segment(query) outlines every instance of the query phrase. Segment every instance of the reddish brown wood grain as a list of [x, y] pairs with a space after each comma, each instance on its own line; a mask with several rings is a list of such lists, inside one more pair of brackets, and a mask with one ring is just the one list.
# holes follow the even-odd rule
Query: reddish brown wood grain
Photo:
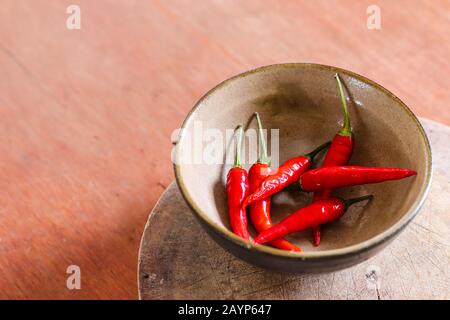
[[[450, 124], [449, 98], [448, 94], [450, 41], [448, 33], [450, 5], [448, 1], [261, 1], [194, 1], [190, 0], [152, 1], [129, 0], [25, 1], [3, 0], [0, 9], [0, 231], [0, 298], [137, 298], [136, 270], [139, 241], [147, 216], [163, 190], [173, 178], [170, 157], [171, 146], [170, 135], [199, 97], [218, 82], [232, 75], [261, 65], [284, 62], [315, 62], [339, 66], [362, 74], [380, 83], [395, 93], [419, 115]], [[82, 30], [68, 30], [65, 25], [67, 6], [74, 2], [82, 8]], [[379, 4], [382, 15], [382, 30], [371, 31], [366, 28], [366, 9], [369, 4]], [[71, 264], [80, 265], [82, 273], [82, 289], [70, 291], [66, 287], [66, 267]]]

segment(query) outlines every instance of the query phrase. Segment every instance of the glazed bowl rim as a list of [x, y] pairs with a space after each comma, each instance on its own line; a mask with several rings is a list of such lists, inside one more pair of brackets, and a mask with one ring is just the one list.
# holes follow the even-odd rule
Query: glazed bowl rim
[[[216, 234], [238, 246], [246, 248], [249, 250], [280, 257], [305, 260], [308, 259], [323, 259], [348, 256], [365, 252], [370, 250], [388, 241], [402, 231], [417, 214], [423, 206], [430, 189], [432, 177], [432, 157], [430, 144], [424, 129], [418, 119], [405, 103], [387, 89], [375, 82], [365, 77], [353, 72], [337, 67], [313, 63], [284, 63], [280, 64], [274, 64], [260, 67], [238, 74], [223, 81], [204, 94], [197, 102], [188, 114], [183, 122], [181, 129], [175, 144], [175, 157], [174, 168], [176, 181], [185, 200], [189, 206], [198, 218], [214, 230]], [[263, 245], [256, 245], [237, 236], [230, 230], [213, 222], [209, 217], [195, 202], [192, 198], [188, 189], [184, 183], [181, 173], [181, 165], [178, 163], [180, 143], [184, 136], [185, 128], [203, 101], [216, 91], [230, 84], [235, 80], [251, 75], [285, 68], [313, 68], [325, 70], [346, 75], [355, 78], [376, 88], [395, 101], [403, 108], [417, 127], [425, 143], [426, 148], [427, 174], [425, 182], [425, 187], [422, 187], [419, 195], [410, 208], [399, 221], [379, 234], [362, 242], [341, 248], [321, 251], [301, 252], [291, 252]]]

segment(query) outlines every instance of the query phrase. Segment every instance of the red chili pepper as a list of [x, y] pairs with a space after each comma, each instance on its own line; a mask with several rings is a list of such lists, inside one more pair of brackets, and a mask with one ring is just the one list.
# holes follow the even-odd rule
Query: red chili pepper
[[301, 174], [310, 168], [313, 159], [320, 151], [329, 146], [331, 142], [328, 142], [323, 144], [310, 153], [290, 159], [281, 165], [275, 173], [267, 177], [262, 183], [260, 187], [246, 198], [243, 204], [243, 208], [250, 204], [264, 199], [280, 191], [289, 185], [297, 181]]
[[[272, 170], [270, 166], [270, 162], [267, 155], [267, 150], [260, 118], [258, 113], [255, 114], [258, 123], [259, 139], [259, 154], [257, 162], [250, 168], [248, 176], [249, 176], [250, 192], [256, 191], [264, 180], [266, 178], [271, 174]], [[255, 228], [258, 233], [263, 231], [272, 227], [272, 222], [270, 214], [270, 205], [271, 201], [270, 196], [264, 199], [253, 203], [249, 207], [250, 217]], [[302, 250], [287, 240], [281, 238], [272, 241], [271, 244], [278, 248], [290, 251], [302, 251]]]
[[[354, 140], [351, 128], [349, 114], [343, 87], [338, 74], [335, 75], [340, 95], [342, 108], [343, 108], [344, 122], [343, 126], [333, 139], [330, 147], [325, 157], [322, 167], [339, 166], [347, 165], [349, 161], [353, 151]], [[320, 244], [321, 236], [321, 230], [320, 225], [312, 228], [314, 243], [315, 247]], [[330, 197], [332, 190], [324, 190], [319, 192], [314, 193], [313, 201], [321, 199], [326, 199]]]
[[327, 167], [311, 170], [303, 174], [299, 180], [300, 187], [303, 191], [314, 192], [320, 191], [328, 189], [333, 189], [358, 185], [384, 182], [384, 181], [401, 179], [417, 174], [413, 170], [398, 168], [363, 167], [359, 166], [338, 166], [334, 167]]
[[258, 244], [269, 242], [292, 233], [302, 231], [317, 225], [328, 223], [337, 220], [343, 215], [350, 205], [365, 200], [372, 199], [372, 195], [364, 196], [348, 200], [344, 200], [337, 198], [331, 198], [322, 200], [318, 200], [307, 206], [298, 210], [273, 227], [264, 231], [257, 236], [254, 242]]
[[236, 146], [236, 153], [234, 167], [228, 172], [227, 179], [226, 188], [228, 199], [228, 206], [230, 223], [232, 231], [239, 236], [249, 241], [250, 238], [247, 226], [247, 220], [246, 211], [242, 208], [242, 204], [249, 192], [249, 183], [247, 171], [242, 168], [240, 154], [243, 131], [242, 126], [238, 126], [239, 134]]

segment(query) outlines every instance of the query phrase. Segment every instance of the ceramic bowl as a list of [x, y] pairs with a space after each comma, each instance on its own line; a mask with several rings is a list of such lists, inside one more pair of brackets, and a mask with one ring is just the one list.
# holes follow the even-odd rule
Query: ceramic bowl
[[[223, 82], [204, 95], [193, 108], [184, 122], [176, 144], [175, 174], [178, 185], [185, 199], [208, 234], [224, 248], [236, 256], [250, 263], [275, 270], [289, 272], [326, 272], [344, 268], [362, 262], [377, 253], [397, 236], [417, 214], [427, 195], [430, 185], [432, 169], [430, 146], [426, 135], [417, 118], [405, 104], [393, 94], [373, 81], [352, 72], [334, 67], [314, 64], [282, 64], [263, 67], [238, 75]], [[352, 126], [355, 138], [355, 148], [350, 164], [366, 166], [403, 167], [418, 171], [418, 175], [402, 180], [348, 188], [338, 190], [335, 195], [347, 198], [367, 194], [374, 194], [373, 201], [354, 206], [340, 220], [323, 227], [321, 246], [317, 247], [312, 246], [310, 230], [286, 237], [305, 251], [298, 253], [283, 251], [269, 246], [255, 245], [240, 238], [230, 231], [228, 220], [225, 186], [226, 174], [230, 167], [229, 161], [234, 155], [232, 130], [239, 124], [244, 124], [247, 130], [243, 154], [246, 169], [256, 160], [255, 130], [256, 122], [249, 119], [256, 110], [260, 113], [264, 127], [272, 130], [267, 133], [274, 167], [292, 157], [306, 153], [334, 136], [342, 124], [341, 104], [335, 78], [336, 72], [340, 75], [346, 90]], [[302, 193], [294, 188], [274, 196], [272, 202], [272, 216], [275, 223], [287, 215], [311, 201], [312, 194]], [[321, 155], [315, 165], [320, 167]]]

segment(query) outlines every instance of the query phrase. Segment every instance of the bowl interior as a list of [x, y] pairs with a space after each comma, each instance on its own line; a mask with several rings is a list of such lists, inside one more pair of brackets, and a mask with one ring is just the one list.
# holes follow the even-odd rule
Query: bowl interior
[[[296, 64], [265, 67], [230, 79], [209, 92], [198, 104], [186, 121], [177, 144], [178, 165], [176, 171], [185, 193], [201, 216], [221, 229], [229, 228], [226, 199], [225, 181], [234, 153], [233, 130], [240, 122], [248, 127], [244, 142], [243, 161], [247, 169], [256, 159], [257, 153], [256, 136], [256, 121], [247, 121], [255, 111], [259, 111], [265, 128], [274, 129], [267, 133], [273, 167], [290, 158], [310, 151], [324, 142], [333, 138], [342, 124], [341, 104], [334, 75], [338, 71], [345, 86], [351, 121], [355, 139], [355, 148], [350, 164], [365, 166], [404, 167], [418, 171], [418, 176], [398, 181], [348, 188], [336, 191], [336, 195], [347, 198], [372, 193], [376, 198], [369, 204], [354, 205], [340, 221], [324, 226], [321, 246], [316, 248], [311, 243], [310, 230], [287, 237], [307, 251], [337, 249], [360, 243], [373, 237], [388, 229], [410, 212], [426, 189], [430, 167], [427, 141], [413, 114], [394, 96], [369, 80], [343, 70], [318, 65]], [[275, 222], [308, 203], [313, 195], [289, 189], [272, 198], [272, 217]], [[323, 154], [317, 158], [315, 166], [320, 166]]]

